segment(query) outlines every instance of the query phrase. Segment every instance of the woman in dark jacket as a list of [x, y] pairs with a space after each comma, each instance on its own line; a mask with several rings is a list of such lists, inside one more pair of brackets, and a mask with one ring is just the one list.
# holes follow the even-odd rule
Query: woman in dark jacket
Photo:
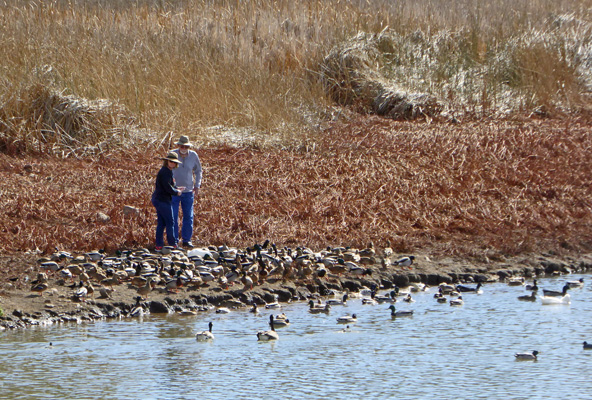
[[156, 239], [155, 240], [156, 250], [161, 250], [164, 244], [164, 240], [163, 235], [166, 227], [167, 241], [169, 245], [176, 247], [178, 239], [175, 237], [173, 213], [172, 202], [172, 196], [177, 196], [181, 195], [183, 188], [177, 187], [174, 180], [172, 170], [176, 168], [180, 162], [176, 153], [170, 151], [166, 157], [160, 158], [165, 161], [156, 178], [155, 189], [153, 193], [151, 201], [155, 208], [157, 213]]

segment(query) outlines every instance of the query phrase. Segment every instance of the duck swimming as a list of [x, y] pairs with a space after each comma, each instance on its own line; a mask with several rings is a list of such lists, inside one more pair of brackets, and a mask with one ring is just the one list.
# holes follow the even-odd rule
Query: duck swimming
[[408, 316], [412, 316], [414, 312], [413, 310], [410, 310], [396, 311], [396, 309], [394, 305], [392, 305], [387, 309], [391, 310], [391, 317], [397, 317]]
[[546, 297], [564, 297], [567, 293], [567, 292], [570, 288], [569, 284], [565, 284], [562, 289], [562, 291], [558, 291], [543, 289], [543, 295]]
[[348, 295], [349, 294], [345, 293], [342, 298], [342, 300], [332, 299], [328, 299], [326, 302], [326, 304], [328, 304], [332, 306], [335, 305], [344, 305], [347, 303]]
[[257, 332], [257, 337], [259, 341], [266, 341], [277, 340], [279, 339], [279, 335], [275, 332], [274, 325], [274, 319], [273, 315], [270, 315], [270, 320], [269, 324], [271, 329], [266, 331], [261, 331]]
[[276, 316], [274, 320], [274, 327], [283, 327], [291, 325], [289, 320], [284, 313], [281, 314]]
[[357, 317], [356, 314], [352, 314], [351, 316], [348, 315], [337, 318], [337, 322], [343, 324], [355, 323], [357, 321]]
[[313, 300], [310, 300], [308, 304], [309, 304], [309, 312], [312, 313], [327, 313], [329, 312], [331, 308], [330, 304], [321, 305], [315, 304]]
[[538, 291], [537, 279], [533, 279], [533, 284], [531, 285], [529, 284], [525, 286], [525, 289], [528, 290], [534, 291]]
[[195, 336], [197, 341], [205, 341], [212, 340], [215, 338], [212, 332], [213, 323], [209, 322], [208, 326], [210, 330], [205, 331], [197, 332]]
[[450, 301], [450, 305], [453, 306], [460, 306], [464, 304], [464, 299], [463, 301], [462, 296], [458, 296], [458, 298], [456, 299], [451, 299]]
[[525, 301], [536, 301], [536, 292], [534, 291], [529, 295], [518, 296], [518, 300]]
[[536, 351], [532, 351], [532, 353], [516, 353], [515, 356], [516, 360], [537, 360], [537, 356], [539, 353], [539, 352], [535, 350]]
[[586, 349], [592, 349], [592, 343], [587, 343], [585, 340], [583, 343], [583, 348]]
[[472, 287], [461, 285], [457, 285], [456, 288], [458, 292], [475, 293], [479, 293], [481, 288], [482, 284], [483, 283], [479, 282], [476, 287]]
[[571, 288], [579, 288], [583, 286], [584, 282], [584, 278], [580, 278], [579, 280], [567, 281], [566, 284]]

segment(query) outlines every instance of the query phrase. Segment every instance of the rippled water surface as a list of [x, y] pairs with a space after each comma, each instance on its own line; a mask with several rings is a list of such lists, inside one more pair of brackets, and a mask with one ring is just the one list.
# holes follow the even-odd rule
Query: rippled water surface
[[[583, 340], [592, 341], [592, 290], [587, 281], [584, 288], [571, 290], [571, 305], [542, 305], [540, 300], [533, 302], [519, 302], [516, 296], [527, 294], [523, 288], [500, 283], [483, 285], [483, 294], [464, 294], [465, 304], [459, 308], [437, 303], [433, 296], [435, 288], [413, 295], [415, 303], [396, 302], [397, 309], [413, 309], [413, 317], [391, 319], [388, 305], [363, 305], [360, 299], [351, 298], [346, 306], [334, 306], [329, 315], [308, 313], [307, 303], [293, 303], [282, 307], [292, 325], [277, 329], [280, 336], [278, 342], [257, 342], [256, 331], [266, 329], [270, 310], [263, 310], [257, 315], [244, 311], [224, 315], [208, 312], [193, 316], [148, 316], [143, 318], [38, 328], [15, 332], [0, 332], [0, 398], [237, 399], [402, 398], [406, 399], [563, 398], [590, 398], [592, 391], [592, 382], [587, 371], [592, 361], [592, 350], [582, 350]], [[565, 280], [580, 279], [580, 274], [540, 280], [539, 287], [560, 290]], [[195, 331], [205, 330], [209, 321], [213, 321], [214, 342], [196, 342]], [[335, 320], [338, 316], [356, 313], [359, 319], [347, 333]], [[537, 362], [515, 361], [514, 352], [540, 351]]]

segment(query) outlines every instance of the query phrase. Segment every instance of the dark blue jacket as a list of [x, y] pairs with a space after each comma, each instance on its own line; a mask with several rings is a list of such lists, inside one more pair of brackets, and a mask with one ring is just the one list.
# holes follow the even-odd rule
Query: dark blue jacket
[[152, 198], [155, 198], [160, 201], [169, 203], [172, 202], [172, 196], [178, 194], [172, 172], [167, 166], [163, 166], [158, 173], [156, 178], [155, 189]]

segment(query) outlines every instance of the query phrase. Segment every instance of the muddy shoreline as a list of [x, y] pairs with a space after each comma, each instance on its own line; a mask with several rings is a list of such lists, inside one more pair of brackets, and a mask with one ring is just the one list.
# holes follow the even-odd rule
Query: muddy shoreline
[[[34, 262], [30, 256], [20, 262], [32, 263], [20, 277], [5, 277], [0, 295], [0, 304], [3, 314], [0, 318], [0, 330], [24, 329], [30, 326], [88, 322], [132, 317], [141, 314], [176, 313], [195, 314], [206, 311], [212, 311], [222, 307], [247, 310], [254, 304], [263, 308], [267, 304], [277, 301], [281, 303], [331, 297], [346, 291], [354, 297], [361, 289], [375, 286], [380, 291], [389, 291], [396, 287], [404, 290], [417, 284], [436, 286], [442, 283], [452, 284], [481, 282], [485, 284], [520, 277], [527, 279], [573, 273], [585, 273], [592, 270], [592, 254], [559, 257], [551, 254], [538, 254], [479, 264], [451, 258], [434, 259], [429, 255], [416, 255], [415, 262], [409, 267], [396, 266], [391, 263], [399, 255], [366, 257], [363, 261], [367, 275], [356, 275], [352, 270], [341, 273], [327, 272], [323, 274], [312, 273], [308, 276], [276, 277], [269, 276], [265, 280], [251, 288], [239, 281], [232, 283], [213, 281], [196, 283], [188, 281], [176, 291], [167, 290], [164, 282], [157, 284], [146, 299], [139, 299], [138, 288], [131, 283], [131, 277], [114, 286], [108, 297], [100, 295], [96, 288], [94, 294], [85, 298], [77, 298], [78, 279], [65, 279], [57, 274], [49, 275], [47, 283], [48, 287], [41, 295], [30, 290], [31, 282], [40, 271], [39, 262]], [[95, 286], [106, 288], [98, 283], [92, 282]]]

